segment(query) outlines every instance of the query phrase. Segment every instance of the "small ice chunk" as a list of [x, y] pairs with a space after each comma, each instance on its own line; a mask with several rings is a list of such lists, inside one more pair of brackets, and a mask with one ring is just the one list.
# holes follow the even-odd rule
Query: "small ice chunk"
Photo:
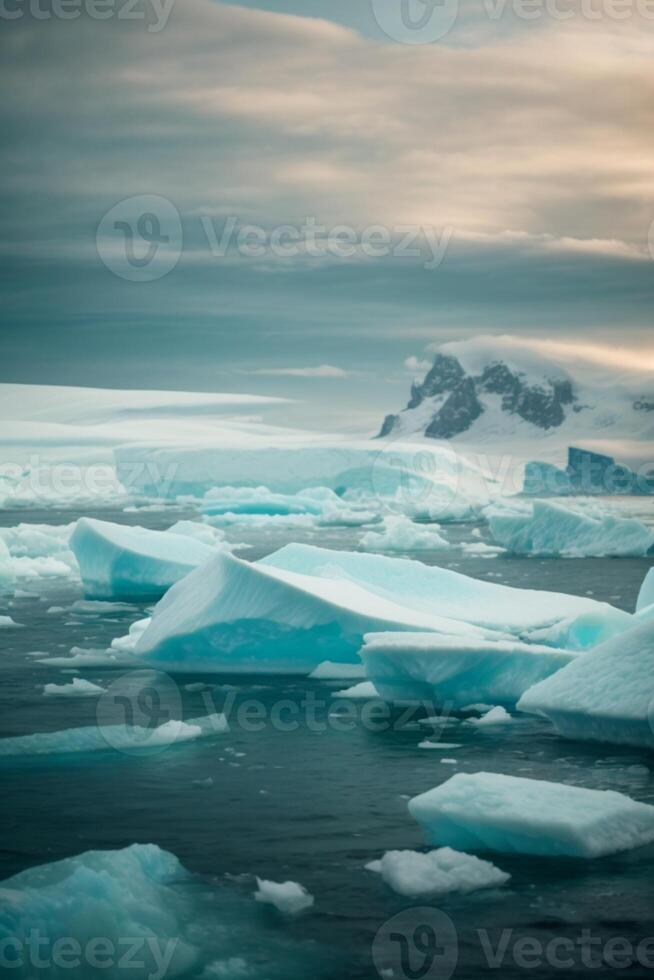
[[360, 545], [364, 550], [381, 552], [429, 550], [440, 550], [450, 548], [449, 542], [438, 533], [437, 526], [416, 524], [408, 518], [400, 515], [392, 515], [384, 518], [382, 531], [370, 531], [361, 538]]
[[421, 825], [429, 842], [462, 850], [492, 850], [510, 853], [593, 858], [633, 848], [654, 841], [654, 806], [637, 802], [615, 791], [599, 791], [556, 783], [484, 772], [473, 774], [458, 773], [440, 786], [410, 800], [408, 805], [410, 813]]
[[261, 879], [257, 877], [257, 883], [258, 889], [254, 896], [257, 901], [264, 903], [271, 904], [284, 914], [294, 916], [314, 905], [314, 898], [301, 884], [291, 881], [280, 883]]
[[454, 749], [462, 747], [460, 743], [434, 742], [428, 740], [424, 740], [418, 744], [418, 749], [425, 749], [429, 750], [434, 749]]
[[449, 847], [443, 847], [426, 853], [406, 850], [386, 852], [380, 860], [367, 864], [365, 869], [380, 873], [385, 883], [394, 891], [401, 895], [412, 898], [434, 894], [457, 892], [466, 894], [482, 889], [504, 885], [511, 876], [490, 863], [475, 856], [457, 851]]
[[488, 710], [481, 718], [473, 718], [467, 719], [467, 723], [479, 727], [484, 727], [504, 724], [512, 722], [511, 715], [507, 712], [505, 708], [501, 706], [496, 706]]
[[359, 699], [380, 698], [374, 684], [368, 681], [364, 681], [351, 687], [333, 693], [333, 697], [349, 699], [355, 700]]
[[75, 677], [70, 684], [59, 685], [52, 683], [44, 684], [44, 695], [49, 696], [82, 697], [95, 696], [104, 693], [104, 688], [87, 680]]
[[0, 628], [6, 628], [19, 627], [21, 624], [16, 623], [11, 616], [1, 615], [0, 618]]

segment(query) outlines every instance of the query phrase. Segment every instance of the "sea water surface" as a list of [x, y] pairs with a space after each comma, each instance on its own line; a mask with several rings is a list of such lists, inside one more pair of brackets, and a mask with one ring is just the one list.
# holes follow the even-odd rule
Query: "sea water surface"
[[[410, 909], [394, 928], [404, 930], [410, 948], [430, 908], [447, 915], [457, 933], [454, 959], [428, 959], [415, 951], [394, 976], [421, 980], [531, 977], [652, 976], [652, 970], [639, 963], [620, 971], [605, 961], [606, 943], [624, 940], [654, 960], [654, 918], [654, 846], [590, 862], [496, 855], [492, 861], [512, 876], [507, 886], [489, 891], [414, 900], [394, 894], [365, 865], [390, 849], [424, 849], [420, 829], [407, 813], [407, 799], [445, 781], [455, 772], [490, 771], [622, 792], [654, 804], [654, 757], [644, 750], [563, 740], [543, 721], [525, 718], [500, 728], [476, 729], [454, 716], [439, 737], [461, 745], [449, 751], [418, 748], [431, 731], [419, 722], [420, 715], [394, 710], [381, 725], [364, 721], [360, 705], [345, 719], [334, 718], [335, 693], [356, 681], [320, 682], [300, 678], [197, 675], [174, 675], [187, 719], [226, 709], [231, 724], [229, 733], [148, 755], [112, 752], [2, 763], [0, 880], [30, 867], [94, 849], [117, 849], [136, 842], [152, 842], [174, 853], [186, 868], [209, 880], [226, 881], [240, 894], [252, 895], [256, 877], [301, 882], [315, 898], [315, 906], [301, 918], [287, 920], [261, 906], [262, 921], [281, 941], [312, 940], [320, 952], [321, 976], [341, 980], [378, 977], [373, 957], [395, 916]], [[68, 682], [73, 675], [38, 659], [69, 654], [70, 648], [105, 649], [148, 611], [145, 603], [106, 613], [72, 613], [69, 606], [82, 595], [79, 584], [56, 580], [25, 585], [18, 598], [0, 601], [0, 615], [11, 615], [23, 628], [2, 630], [0, 666], [0, 737], [96, 725], [96, 698], [43, 697], [43, 684]], [[566, 559], [479, 558], [454, 550], [413, 556], [483, 579], [523, 587], [590, 595], [631, 611], [651, 559]], [[294, 539], [342, 549], [356, 549], [359, 530], [267, 530], [237, 527], [228, 536], [249, 546], [238, 554], [254, 560]], [[178, 508], [154, 511], [96, 513], [103, 519], [162, 528], [195, 513]], [[0, 523], [68, 523], [80, 514], [49, 511], [4, 511]], [[542, 946], [561, 937], [575, 943], [573, 955], [535, 954], [517, 941], [529, 938]], [[106, 688], [121, 678], [125, 668], [83, 668], [78, 675]], [[449, 541], [472, 540], [473, 524], [446, 526]], [[257, 725], [239, 724], [239, 706], [257, 704]], [[303, 980], [317, 975], [314, 967], [296, 975]]]

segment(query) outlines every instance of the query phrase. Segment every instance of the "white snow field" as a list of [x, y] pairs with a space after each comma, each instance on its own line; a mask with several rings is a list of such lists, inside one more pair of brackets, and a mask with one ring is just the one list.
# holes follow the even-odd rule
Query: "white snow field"
[[618, 792], [593, 790], [556, 783], [483, 772], [472, 774], [458, 773], [441, 785], [408, 801], [409, 811], [422, 827], [428, 842], [461, 850], [487, 850], [510, 853], [587, 858], [594, 858], [634, 848], [654, 841], [654, 806], [637, 802]]
[[411, 898], [430, 895], [456, 892], [466, 894], [482, 889], [501, 886], [509, 880], [510, 875], [502, 871], [489, 862], [472, 855], [456, 851], [447, 846], [426, 853], [404, 850], [387, 851], [381, 858], [366, 865], [366, 869], [381, 874], [384, 883], [398, 894]]
[[[574, 649], [595, 642], [595, 634], [585, 623], [583, 629], [578, 629], [577, 622], [582, 615], [601, 622], [615, 611], [610, 605], [589, 598], [542, 591], [516, 588], [476, 579], [455, 571], [404, 558], [330, 550], [303, 544], [289, 544], [255, 563], [259, 567], [269, 567], [319, 578], [359, 585], [375, 595], [400, 603], [412, 609], [520, 638], [531, 637], [532, 631], [560, 626], [557, 646], [568, 647], [568, 635], [575, 637]], [[625, 618], [623, 629], [632, 621], [628, 613]]]
[[544, 715], [552, 722], [559, 733], [570, 738], [636, 745], [654, 749], [654, 621], [648, 620], [607, 641], [556, 674], [527, 690], [518, 703], [519, 710]]
[[427, 701], [460, 709], [474, 702], [513, 706], [531, 685], [549, 676], [571, 662], [578, 654], [550, 647], [526, 644], [517, 640], [485, 639], [404, 632], [400, 634], [380, 633], [367, 635], [361, 653], [367, 676], [372, 682], [382, 698], [389, 701]]
[[70, 540], [70, 546], [78, 562], [86, 597], [99, 599], [142, 598], [159, 598], [173, 584], [215, 555], [216, 549], [189, 535], [115, 524], [90, 518], [80, 518]]
[[438, 532], [438, 527], [415, 523], [407, 517], [400, 515], [391, 515], [384, 518], [383, 523], [379, 530], [372, 530], [363, 535], [360, 541], [360, 545], [365, 551], [382, 552], [428, 550], [441, 550], [450, 548], [449, 542]]
[[50, 755], [66, 755], [71, 753], [104, 752], [114, 749], [122, 751], [135, 752], [222, 734], [228, 731], [228, 722], [223, 714], [213, 714], [183, 721], [173, 719], [155, 728], [143, 728], [125, 725], [95, 725], [0, 739], [0, 759]]
[[[484, 638], [486, 631], [441, 615], [437, 608], [418, 608], [405, 600], [409, 590], [401, 590], [397, 596], [381, 595], [361, 582], [335, 577], [308, 575], [275, 566], [271, 560], [249, 563], [222, 552], [173, 586], [155, 608], [151, 622], [139, 638], [133, 651], [138, 659], [165, 669], [196, 671], [308, 674], [329, 657], [344, 663], [360, 663], [358, 652], [365, 633], [372, 631], [418, 630]], [[332, 553], [313, 548], [310, 552], [322, 552], [326, 561]]]
[[563, 505], [541, 501], [536, 501], [529, 513], [522, 515], [490, 514], [488, 522], [492, 536], [498, 544], [515, 554], [542, 556], [581, 557], [614, 557], [645, 556], [654, 552], [654, 531], [635, 518], [621, 518], [609, 514], [599, 517], [573, 511]]

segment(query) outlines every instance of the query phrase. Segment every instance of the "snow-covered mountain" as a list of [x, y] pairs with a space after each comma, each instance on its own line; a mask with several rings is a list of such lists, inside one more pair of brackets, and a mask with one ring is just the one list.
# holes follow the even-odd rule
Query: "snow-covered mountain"
[[396, 415], [387, 415], [379, 436], [399, 438], [420, 435], [433, 439], [462, 441], [469, 444], [508, 443], [532, 439], [552, 441], [559, 445], [582, 441], [616, 443], [654, 439], [654, 375], [650, 372], [624, 373], [577, 358], [564, 365], [523, 346], [513, 337], [478, 337], [445, 344], [436, 350], [433, 364], [422, 381], [414, 381], [406, 408]]

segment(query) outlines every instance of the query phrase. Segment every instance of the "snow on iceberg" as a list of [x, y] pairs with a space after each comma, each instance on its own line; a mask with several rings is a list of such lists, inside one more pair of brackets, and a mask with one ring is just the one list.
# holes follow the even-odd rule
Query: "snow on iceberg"
[[473, 774], [458, 773], [440, 786], [410, 800], [408, 805], [410, 813], [421, 825], [429, 843], [448, 846], [460, 850], [489, 850], [509, 853], [594, 858], [654, 842], [654, 806], [641, 803], [614, 791], [599, 791], [555, 783], [484, 772]]
[[456, 851], [449, 847], [444, 847], [425, 853], [410, 851], [387, 851], [380, 860], [366, 864], [366, 869], [381, 874], [383, 881], [396, 893], [411, 898], [428, 895], [456, 892], [465, 894], [482, 889], [501, 886], [509, 880], [510, 875], [502, 871], [489, 862], [472, 855]]
[[85, 591], [88, 598], [108, 599], [117, 598], [159, 598], [173, 584], [216, 554], [216, 549], [195, 538], [186, 535], [115, 524], [90, 518], [80, 518], [71, 539], [71, 547], [78, 561]]
[[497, 639], [404, 632], [367, 634], [361, 653], [367, 675], [383, 699], [391, 701], [426, 701], [461, 709], [474, 702], [513, 706], [530, 686], [567, 665], [577, 654], [544, 646], [531, 645], [512, 639]]
[[534, 555], [550, 557], [614, 557], [645, 556], [654, 552], [654, 532], [640, 521], [634, 518], [622, 518], [609, 514], [598, 516], [576, 512], [559, 504], [539, 501], [534, 503], [532, 510], [524, 515], [489, 514], [489, 527], [494, 540], [500, 545], [515, 554]]
[[[358, 651], [366, 632], [413, 630], [484, 637], [483, 630], [448, 618], [426, 605], [421, 609], [406, 601], [406, 590], [400, 590], [398, 596], [383, 595], [361, 583], [339, 577], [321, 577], [280, 568], [269, 559], [251, 564], [222, 552], [171, 588], [155, 608], [151, 623], [138, 639], [134, 653], [139, 659], [163, 668], [196, 671], [308, 674], [326, 659], [359, 664]], [[332, 553], [316, 549], [309, 550], [321, 553], [323, 562], [329, 560]]]
[[648, 620], [607, 641], [567, 666], [560, 672], [528, 689], [518, 703], [519, 710], [544, 715], [551, 720], [557, 730], [566, 737], [636, 745], [654, 748], [654, 621]]
[[390, 515], [383, 518], [383, 524], [379, 531], [370, 531], [361, 538], [360, 545], [365, 550], [382, 552], [449, 549], [450, 545], [438, 532], [437, 527], [415, 523], [410, 519], [400, 515]]
[[86, 752], [105, 752], [113, 749], [134, 753], [225, 733], [228, 729], [227, 719], [221, 714], [213, 714], [199, 718], [191, 719], [185, 722], [173, 719], [155, 728], [143, 728], [125, 725], [97, 725], [0, 739], [0, 759], [10, 759], [18, 757], [61, 755]]
[[586, 613], [602, 615], [612, 609], [610, 605], [588, 598], [534, 590], [520, 589], [476, 579], [451, 570], [404, 558], [329, 550], [309, 545], [291, 544], [256, 562], [258, 567], [270, 567], [306, 575], [360, 585], [368, 591], [414, 610], [444, 617], [466, 624], [519, 636], [525, 631], [551, 627]]

